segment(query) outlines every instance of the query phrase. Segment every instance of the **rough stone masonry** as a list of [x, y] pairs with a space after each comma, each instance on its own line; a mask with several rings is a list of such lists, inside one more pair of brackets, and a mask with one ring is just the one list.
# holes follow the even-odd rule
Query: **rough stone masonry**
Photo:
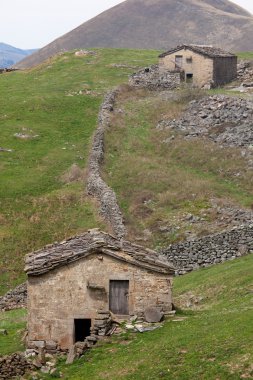
[[108, 128], [110, 124], [110, 113], [113, 111], [117, 93], [117, 89], [106, 95], [100, 109], [98, 119], [98, 127], [95, 133], [89, 160], [87, 190], [89, 194], [97, 198], [100, 203], [100, 211], [102, 215], [110, 224], [115, 235], [120, 239], [125, 236], [126, 230], [123, 220], [123, 217], [117, 202], [116, 196], [114, 192], [104, 181], [101, 177], [100, 170], [100, 165], [102, 164], [104, 157], [104, 135], [106, 128]]
[[183, 274], [204, 267], [220, 263], [240, 257], [253, 251], [253, 222], [252, 224], [235, 228], [229, 231], [225, 231], [217, 234], [207, 236], [190, 241], [173, 244], [166, 248], [162, 249], [160, 253], [164, 254], [176, 269], [176, 274]]

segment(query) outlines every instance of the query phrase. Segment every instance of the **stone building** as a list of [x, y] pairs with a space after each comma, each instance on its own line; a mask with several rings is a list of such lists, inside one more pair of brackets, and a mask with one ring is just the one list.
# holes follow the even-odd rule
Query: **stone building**
[[119, 241], [114, 237], [96, 229], [66, 241], [48, 246], [41, 250], [27, 255], [25, 270], [28, 276], [28, 346], [31, 347], [43, 345], [47, 348], [67, 349], [77, 341], [83, 340], [90, 335], [90, 331], [94, 326], [94, 321], [98, 319], [98, 315], [109, 310], [114, 314], [120, 316], [143, 315], [147, 308], [155, 308], [165, 314], [172, 309], [172, 298], [171, 291], [174, 269], [164, 258], [159, 256], [156, 252], [131, 243], [126, 241]]
[[237, 56], [233, 54], [214, 47], [201, 45], [182, 45], [169, 50], [159, 55], [159, 67], [161, 72], [173, 71], [177, 70], [183, 74], [185, 81], [199, 87], [216, 87], [230, 82], [237, 78]]

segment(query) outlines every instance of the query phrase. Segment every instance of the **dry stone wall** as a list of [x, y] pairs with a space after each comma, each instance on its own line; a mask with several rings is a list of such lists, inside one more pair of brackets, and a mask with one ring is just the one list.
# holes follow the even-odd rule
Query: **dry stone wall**
[[231, 230], [208, 236], [190, 241], [173, 244], [161, 251], [176, 268], [176, 273], [181, 275], [200, 268], [220, 263], [240, 257], [253, 251], [253, 224], [239, 227]]
[[95, 133], [89, 160], [89, 164], [87, 188], [88, 193], [98, 199], [100, 203], [100, 211], [102, 215], [110, 224], [115, 235], [120, 239], [124, 237], [126, 232], [123, 220], [123, 217], [117, 202], [116, 196], [114, 192], [105, 182], [102, 178], [100, 172], [100, 167], [104, 158], [104, 137], [105, 131], [110, 125], [110, 120], [111, 112], [113, 111], [117, 94], [117, 89], [108, 93], [105, 97], [100, 109], [98, 119], [98, 127]]
[[153, 65], [143, 69], [131, 75], [129, 79], [129, 84], [134, 87], [147, 88], [152, 90], [159, 89], [171, 89], [169, 90], [175, 89], [179, 87], [181, 82], [181, 73], [177, 71], [161, 71], [158, 65]]
[[2, 297], [0, 297], [0, 311], [6, 311], [21, 308], [26, 307], [27, 301], [27, 285], [28, 284], [24, 283], [15, 288], [15, 289], [8, 292]]
[[27, 371], [34, 369], [34, 366], [27, 361], [24, 353], [14, 353], [14, 354], [7, 356], [0, 357], [0, 380], [8, 380], [15, 377], [15, 378], [19, 378], [24, 375]]

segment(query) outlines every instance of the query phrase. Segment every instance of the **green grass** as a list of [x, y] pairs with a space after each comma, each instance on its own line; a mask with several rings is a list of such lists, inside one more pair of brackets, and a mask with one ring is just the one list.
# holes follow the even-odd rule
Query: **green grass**
[[[59, 368], [67, 379], [72, 380], [84, 379], [89, 380], [118, 380], [122, 379], [143, 380], [171, 379], [176, 380], [207, 380], [211, 379], [228, 380], [238, 380], [244, 378], [253, 378], [253, 327], [252, 323], [253, 313], [253, 281], [252, 277], [253, 265], [253, 254], [244, 258], [192, 273], [188, 275], [175, 279], [174, 290], [175, 304], [185, 308], [177, 314], [183, 321], [174, 322], [173, 318], [165, 323], [163, 328], [148, 333], [140, 334], [129, 333], [120, 337], [114, 338], [112, 342], [104, 343], [94, 349], [70, 366], [66, 366], [62, 360], [59, 364]], [[191, 296], [200, 299], [199, 303], [190, 308], [186, 309], [184, 302]], [[49, 375], [44, 379], [51, 379]]]
[[[146, 245], [155, 247], [171, 243], [176, 240], [185, 239], [185, 232], [190, 231], [199, 234], [215, 231], [215, 217], [210, 208], [210, 199], [215, 199], [222, 204], [227, 202], [239, 208], [243, 207], [250, 208], [253, 203], [253, 180], [252, 171], [247, 170], [247, 161], [241, 156], [239, 148], [222, 148], [216, 144], [199, 139], [185, 141], [176, 131], [160, 131], [156, 129], [158, 121], [165, 118], [169, 119], [178, 118], [189, 100], [184, 89], [182, 94], [178, 93], [179, 100], [164, 100], [153, 93], [124, 89], [116, 106], [125, 112], [116, 113], [112, 120], [112, 125], [106, 134], [106, 155], [103, 169], [105, 179], [116, 192], [121, 207], [124, 213], [129, 233], [129, 238], [133, 239], [137, 236]], [[208, 225], [204, 223], [192, 225], [183, 220], [188, 213], [192, 213], [210, 222]], [[168, 227], [169, 233], [164, 233], [159, 227]], [[199, 90], [195, 95], [200, 96]], [[194, 91], [189, 95], [194, 96]]]
[[239, 59], [252, 60], [253, 58], [253, 52], [240, 52], [237, 54]]
[[[23, 260], [24, 254], [54, 241], [60, 240], [93, 227], [107, 228], [97, 212], [97, 205], [85, 195], [84, 181], [65, 183], [60, 180], [75, 162], [86, 173], [87, 160], [91, 139], [96, 127], [98, 110], [105, 92], [128, 79], [128, 75], [133, 72], [133, 68], [115, 67], [115, 63], [138, 67], [155, 62], [158, 53], [154, 51], [144, 51], [117, 49], [97, 49], [95, 55], [84, 57], [76, 57], [73, 52], [61, 55], [31, 70], [0, 75], [0, 91], [2, 95], [0, 101], [0, 147], [13, 150], [10, 152], [0, 152], [1, 159], [0, 164], [1, 175], [0, 194], [0, 295], [24, 279], [23, 270]], [[33, 139], [19, 139], [13, 135], [20, 133], [39, 136]]]
[[6, 312], [0, 312], [0, 329], [7, 330], [7, 335], [0, 335], [0, 355], [7, 355], [19, 351], [23, 351], [25, 347], [23, 337], [24, 339], [26, 324], [26, 310], [22, 309]]

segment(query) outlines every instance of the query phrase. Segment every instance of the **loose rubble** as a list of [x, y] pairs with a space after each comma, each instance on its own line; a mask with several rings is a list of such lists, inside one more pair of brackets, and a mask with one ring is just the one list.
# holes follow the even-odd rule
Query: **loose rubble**
[[205, 97], [200, 100], [194, 100], [190, 102], [186, 111], [180, 119], [168, 120], [164, 120], [159, 123], [157, 127], [158, 130], [168, 130], [177, 131], [183, 134], [185, 139], [190, 139], [198, 137], [204, 137], [225, 146], [236, 147], [250, 147], [253, 143], [253, 102], [240, 98], [221, 95]]
[[161, 71], [158, 65], [152, 65], [152, 66], [144, 68], [133, 74], [129, 78], [129, 84], [134, 87], [147, 88], [151, 90], [159, 90], [164, 89], [169, 90], [167, 89], [173, 90], [180, 87], [181, 81], [181, 73], [177, 71]]
[[237, 79], [241, 81], [244, 86], [246, 87], [250, 85], [250, 87], [253, 86], [253, 64], [251, 61], [243, 60], [237, 64]]

